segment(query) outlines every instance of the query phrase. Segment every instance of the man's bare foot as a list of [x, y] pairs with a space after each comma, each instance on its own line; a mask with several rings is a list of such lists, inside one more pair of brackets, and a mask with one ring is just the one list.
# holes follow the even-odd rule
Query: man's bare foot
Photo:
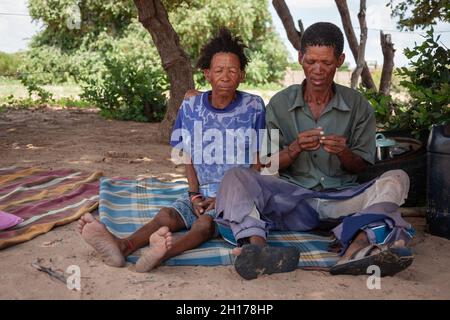
[[118, 241], [106, 228], [103, 224], [97, 221], [89, 212], [81, 217], [78, 223], [78, 227], [83, 239], [97, 251], [106, 264], [115, 267], [122, 267], [126, 264], [125, 259], [118, 245]]
[[390, 247], [397, 248], [401, 248], [406, 247], [406, 244], [404, 240], [402, 239], [395, 241], [393, 245]]
[[357, 251], [368, 246], [370, 243], [365, 232], [364, 231], [360, 231], [358, 235], [355, 238], [347, 249], [344, 254], [340, 259], [338, 263], [341, 263], [349, 260], [352, 255]]
[[[254, 244], [259, 246], [262, 247], [266, 246], [267, 244], [265, 239], [259, 236], [252, 236], [248, 238], [247, 239], [250, 244]], [[237, 247], [232, 250], [232, 254], [235, 256], [239, 256], [240, 255], [242, 251], [242, 247]]]
[[136, 272], [147, 272], [151, 270], [161, 263], [162, 259], [167, 252], [172, 246], [172, 235], [168, 227], [165, 226], [160, 228], [149, 237], [150, 248], [145, 251], [139, 259], [136, 264]]
[[[349, 260], [354, 253], [370, 245], [370, 243], [365, 232], [361, 231], [354, 240], [343, 255], [338, 262], [338, 264], [343, 263], [349, 261]], [[394, 242], [391, 247], [394, 248], [404, 248], [406, 245], [404, 240], [401, 239]], [[374, 249], [370, 251], [372, 255], [380, 253], [380, 249]]]

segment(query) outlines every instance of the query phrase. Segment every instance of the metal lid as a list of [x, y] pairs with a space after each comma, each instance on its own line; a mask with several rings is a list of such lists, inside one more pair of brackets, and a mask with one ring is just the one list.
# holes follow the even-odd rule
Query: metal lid
[[385, 138], [385, 136], [381, 133], [377, 133], [375, 137], [376, 141], [376, 146], [379, 147], [389, 147], [397, 145], [395, 140]]

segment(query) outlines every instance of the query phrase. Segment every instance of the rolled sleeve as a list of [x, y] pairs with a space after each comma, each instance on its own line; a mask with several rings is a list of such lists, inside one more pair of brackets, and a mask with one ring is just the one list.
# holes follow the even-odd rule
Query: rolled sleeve
[[350, 148], [352, 152], [362, 157], [366, 161], [371, 164], [375, 164], [375, 154], [376, 148], [375, 143], [376, 121], [373, 109], [371, 105], [366, 101], [363, 100], [362, 102], [364, 106], [363, 111], [357, 119], [356, 119], [350, 144]]

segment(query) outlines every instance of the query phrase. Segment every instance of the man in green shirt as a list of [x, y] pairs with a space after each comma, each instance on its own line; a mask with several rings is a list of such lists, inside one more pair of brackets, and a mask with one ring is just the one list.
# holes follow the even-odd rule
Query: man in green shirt
[[284, 255], [273, 248], [273, 255], [266, 245], [266, 235], [271, 230], [307, 231], [319, 227], [323, 221], [333, 219], [341, 222], [333, 231], [339, 243], [342, 257], [336, 266], [329, 271], [333, 274], [366, 274], [368, 266], [377, 265], [381, 268], [381, 276], [394, 274], [408, 267], [414, 261], [411, 252], [406, 246], [413, 234], [412, 226], [402, 219], [397, 209], [406, 199], [409, 188], [409, 178], [403, 170], [388, 171], [376, 180], [359, 186], [356, 181], [357, 175], [375, 161], [375, 119], [373, 109], [365, 98], [357, 91], [334, 83], [333, 79], [336, 71], [344, 62], [343, 46], [344, 42], [343, 35], [338, 27], [330, 23], [321, 22], [310, 26], [302, 36], [299, 62], [302, 66], [306, 77], [302, 84], [290, 86], [275, 95], [269, 102], [266, 112], [266, 123], [272, 143], [276, 142], [269, 130], [277, 130], [279, 151], [275, 156], [277, 160], [279, 177], [263, 175], [256, 171], [238, 168], [231, 170], [225, 175], [217, 195], [216, 210], [219, 214], [221, 223], [229, 226], [239, 247], [234, 250], [236, 257], [235, 268], [240, 275], [247, 279], [256, 278], [259, 274], [292, 271], [292, 264], [286, 269], [274, 267], [289, 258], [289, 252]]
[[[333, 83], [331, 78], [329, 87], [315, 91], [310, 90], [305, 81], [300, 85], [293, 85], [277, 94], [272, 98], [267, 106], [266, 124], [268, 130], [275, 129], [279, 131], [279, 148], [283, 149], [290, 146], [287, 155], [291, 155], [292, 161], [288, 160], [289, 165], [281, 167], [280, 176], [305, 188], [318, 190], [334, 188], [339, 189], [357, 185], [355, 172], [361, 167], [365, 167], [365, 162], [373, 164], [375, 157], [375, 119], [372, 107], [359, 93], [349, 88]], [[311, 148], [301, 148], [305, 142], [312, 141]], [[312, 96], [316, 91], [320, 97]], [[305, 65], [305, 73], [310, 71]], [[311, 51], [318, 50], [314, 47]], [[311, 56], [307, 54], [306, 59]], [[303, 152], [303, 149], [310, 152]], [[325, 97], [320, 95], [329, 95]]]

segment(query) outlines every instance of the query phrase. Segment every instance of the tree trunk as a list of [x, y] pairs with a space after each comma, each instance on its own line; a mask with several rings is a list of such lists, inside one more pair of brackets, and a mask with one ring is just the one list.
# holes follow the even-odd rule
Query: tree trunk
[[367, 38], [367, 34], [366, 13], [366, 0], [360, 0], [360, 10], [358, 16], [361, 31], [360, 34], [360, 42], [358, 50], [358, 54], [357, 63], [356, 67], [352, 74], [351, 79], [351, 88], [356, 89], [359, 78], [362, 72], [363, 68], [365, 64], [365, 50]]
[[394, 60], [395, 50], [392, 43], [390, 34], [384, 34], [383, 31], [380, 31], [380, 37], [382, 50], [384, 59], [380, 82], [379, 90], [382, 94], [387, 96], [390, 94], [390, 90], [394, 65]]
[[187, 90], [194, 88], [193, 73], [190, 60], [188, 56], [180, 45], [179, 38], [169, 21], [167, 12], [161, 0], [133, 0], [138, 10], [139, 20], [142, 24], [149, 32], [157, 49], [161, 59], [163, 67], [168, 76], [170, 85], [170, 96], [165, 116], [163, 120], [160, 124], [159, 137], [160, 142], [168, 142], [177, 113], [179, 107]]
[[[340, 14], [345, 33], [351, 50], [355, 60], [356, 62], [358, 58], [358, 51], [359, 45], [352, 25], [349, 11], [346, 0], [335, 0], [338, 10]], [[366, 63], [364, 65], [361, 76], [363, 85], [368, 89], [377, 89]]]
[[[289, 40], [293, 46], [297, 51], [300, 51], [300, 43], [302, 32], [297, 31], [291, 14], [284, 0], [273, 0], [272, 3], [276, 11], [282, 22]], [[301, 23], [299, 19], [299, 24]]]

